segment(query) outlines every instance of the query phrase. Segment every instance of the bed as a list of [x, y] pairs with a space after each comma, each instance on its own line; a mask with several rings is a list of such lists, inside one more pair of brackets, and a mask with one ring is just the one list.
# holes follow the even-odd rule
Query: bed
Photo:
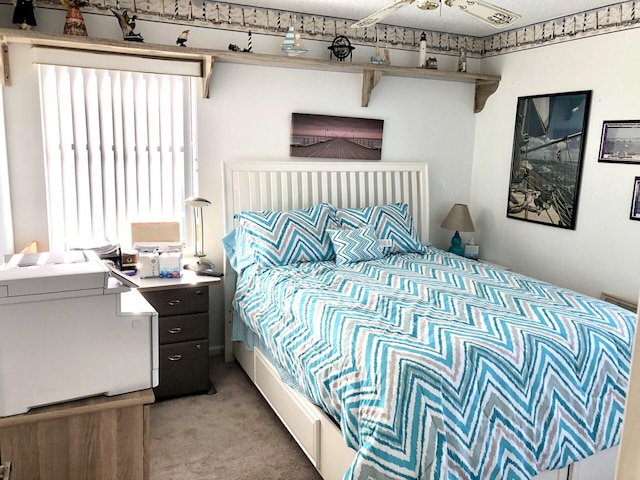
[[[226, 356], [239, 362], [325, 479], [458, 478], [519, 478], [588, 480], [613, 478], [620, 435], [635, 315], [608, 304], [488, 265], [464, 259], [431, 247], [420, 248], [409, 243], [406, 250], [366, 253], [362, 262], [351, 262], [340, 255], [333, 259], [305, 244], [301, 254], [317, 260], [290, 264], [254, 243], [254, 255], [265, 254], [260, 262], [274, 267], [249, 265], [237, 279], [229, 262], [226, 267]], [[336, 247], [343, 228], [367, 239], [373, 234], [367, 223], [348, 225], [352, 219], [365, 212], [404, 221], [410, 236], [428, 240], [428, 167], [419, 163], [325, 163], [289, 162], [278, 164], [233, 163], [223, 165], [225, 225], [227, 233], [250, 221], [273, 221], [272, 217], [234, 215], [240, 212], [301, 212], [330, 233]], [[544, 334], [528, 323], [531, 316], [543, 316]], [[341, 225], [326, 224], [326, 218], [335, 219], [337, 210]], [[392, 236], [394, 246], [404, 237]], [[374, 229], [373, 235], [382, 238], [385, 234]], [[577, 348], [583, 340], [590, 348]], [[520, 356], [517, 352], [538, 352]]]

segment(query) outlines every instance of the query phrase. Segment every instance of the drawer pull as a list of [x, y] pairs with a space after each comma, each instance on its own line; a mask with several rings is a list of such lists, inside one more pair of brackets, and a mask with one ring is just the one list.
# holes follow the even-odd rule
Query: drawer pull
[[177, 354], [175, 355], [169, 356], [168, 359], [170, 361], [180, 361], [182, 359], [182, 355]]
[[10, 477], [11, 463], [9, 462], [4, 463], [6, 464], [0, 465], [0, 479], [5, 480], [10, 480]]
[[198, 290], [194, 293], [197, 295], [201, 295], [203, 294], [202, 290]]
[[176, 306], [181, 304], [181, 300], [179, 299], [174, 300], [168, 301], [168, 305], [172, 306]]
[[173, 334], [178, 334], [182, 332], [182, 329], [179, 327], [174, 327], [176, 328], [172, 328], [168, 329], [168, 333]]

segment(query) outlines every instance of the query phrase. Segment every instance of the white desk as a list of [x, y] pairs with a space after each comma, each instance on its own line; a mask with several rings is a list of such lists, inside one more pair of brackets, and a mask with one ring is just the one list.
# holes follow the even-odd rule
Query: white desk
[[139, 272], [129, 278], [138, 286], [138, 290], [142, 292], [159, 289], [166, 290], [198, 285], [202, 286], [207, 285], [215, 285], [222, 284], [223, 277], [200, 276], [191, 270], [183, 269], [182, 273], [182, 277], [174, 278], [162, 278], [158, 277], [144, 278], [140, 278]]

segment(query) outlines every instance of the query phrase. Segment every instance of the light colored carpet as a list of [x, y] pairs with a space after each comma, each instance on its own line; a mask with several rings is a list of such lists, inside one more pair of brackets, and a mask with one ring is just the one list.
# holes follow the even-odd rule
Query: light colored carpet
[[150, 480], [253, 480], [257, 479], [274, 480], [321, 480], [321, 477], [237, 363], [224, 364], [221, 357], [215, 357], [211, 362], [210, 374], [218, 393], [212, 395], [197, 395], [159, 401], [151, 406], [151, 436], [150, 457], [151, 465]]

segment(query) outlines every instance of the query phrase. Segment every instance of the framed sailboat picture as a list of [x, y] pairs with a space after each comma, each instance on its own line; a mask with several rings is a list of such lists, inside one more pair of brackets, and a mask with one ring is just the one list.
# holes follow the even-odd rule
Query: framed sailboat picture
[[591, 91], [574, 92], [524, 97], [518, 97], [515, 125], [510, 181], [508, 196], [507, 217], [515, 219], [569, 229], [575, 229], [586, 133], [591, 97]]

